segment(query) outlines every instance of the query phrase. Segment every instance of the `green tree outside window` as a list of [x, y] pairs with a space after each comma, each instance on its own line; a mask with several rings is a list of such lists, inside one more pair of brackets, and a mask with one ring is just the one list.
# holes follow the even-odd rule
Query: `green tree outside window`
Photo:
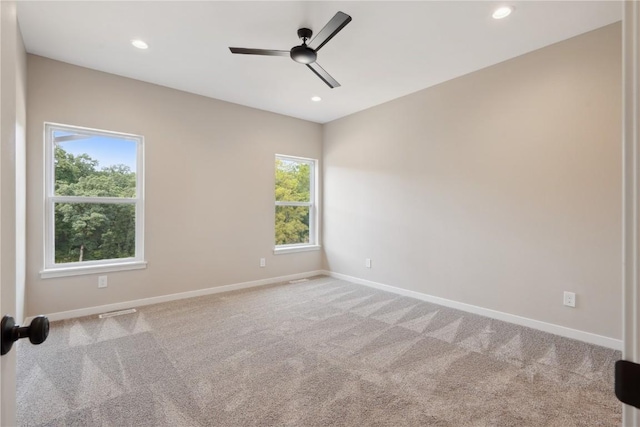
[[[275, 222], [275, 239], [276, 245], [286, 245], [310, 243], [310, 220], [312, 205], [311, 195], [312, 177], [312, 168], [310, 162], [285, 159], [276, 157], [275, 174], [275, 197], [276, 201]], [[282, 205], [288, 202], [297, 202], [301, 205]]]
[[[63, 263], [135, 257], [135, 208], [133, 204], [58, 202], [54, 206], [54, 229], [55, 263]], [[54, 192], [56, 196], [104, 197], [131, 198], [136, 196], [136, 175], [127, 165], [116, 165], [98, 169], [99, 162], [86, 154], [74, 155], [56, 145], [55, 150], [55, 175]]]

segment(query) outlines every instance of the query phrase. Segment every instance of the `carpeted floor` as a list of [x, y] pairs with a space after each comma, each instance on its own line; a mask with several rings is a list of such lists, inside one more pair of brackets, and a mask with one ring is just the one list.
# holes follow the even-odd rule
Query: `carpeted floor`
[[134, 314], [100, 320], [96, 316], [53, 323], [48, 341], [37, 347], [21, 341], [18, 347], [18, 420], [20, 425], [75, 426], [515, 426], [616, 426], [621, 424], [621, 407], [613, 395], [613, 362], [621, 356], [618, 352], [326, 277], [320, 277], [303, 283], [278, 285], [142, 307]]

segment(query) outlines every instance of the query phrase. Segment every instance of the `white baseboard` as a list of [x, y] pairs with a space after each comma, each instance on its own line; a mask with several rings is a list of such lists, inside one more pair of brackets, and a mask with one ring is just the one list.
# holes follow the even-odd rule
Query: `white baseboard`
[[[622, 350], [623, 342], [620, 340], [557, 325], [503, 312], [429, 295], [339, 273], [323, 270], [317, 270], [308, 272], [215, 287], [196, 290], [129, 301], [48, 314], [49, 321], [55, 321], [93, 315], [113, 311], [201, 296], [273, 284], [321, 275], [327, 276], [417, 299], [503, 321], [573, 339], [617, 350]], [[33, 318], [33, 316], [25, 318], [24, 324], [29, 324]]]
[[321, 273], [332, 277], [409, 297], [479, 315], [535, 329], [549, 333], [581, 341], [592, 344], [617, 350], [622, 350], [623, 344], [622, 340], [612, 338], [549, 323], [477, 306], [400, 288], [355, 277], [339, 273], [327, 271]]
[[[93, 315], [108, 312], [172, 301], [225, 292], [273, 284], [311, 277], [319, 275], [327, 275], [324, 271], [319, 270], [252, 281], [184, 292], [147, 298], [104, 305], [47, 314], [50, 321], [55, 321]], [[24, 323], [28, 324], [33, 320], [33, 316], [25, 319]]]

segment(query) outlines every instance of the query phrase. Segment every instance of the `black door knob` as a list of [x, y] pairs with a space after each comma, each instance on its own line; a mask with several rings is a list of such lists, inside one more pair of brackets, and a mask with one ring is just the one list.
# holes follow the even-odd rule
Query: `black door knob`
[[0, 355], [4, 355], [8, 353], [12, 347], [13, 343], [19, 339], [28, 337], [30, 342], [35, 345], [40, 344], [45, 341], [49, 333], [49, 321], [47, 317], [43, 316], [38, 316], [34, 318], [29, 326], [22, 326], [16, 325], [13, 317], [9, 316], [4, 316], [0, 324]]

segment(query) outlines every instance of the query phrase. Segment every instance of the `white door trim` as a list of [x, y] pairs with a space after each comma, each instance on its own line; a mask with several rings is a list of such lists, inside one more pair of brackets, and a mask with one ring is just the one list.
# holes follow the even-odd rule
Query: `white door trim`
[[[640, 63], [640, 2], [634, 1], [624, 1], [623, 22], [623, 159], [623, 308], [622, 312], [623, 322], [623, 359], [639, 363], [640, 359], [639, 319], [640, 295], [639, 271], [640, 264], [638, 246], [640, 239], [639, 192], [640, 186], [640, 146], [639, 133], [640, 111], [640, 87], [639, 83]], [[623, 426], [639, 427], [639, 411], [630, 405], [623, 405]]]

